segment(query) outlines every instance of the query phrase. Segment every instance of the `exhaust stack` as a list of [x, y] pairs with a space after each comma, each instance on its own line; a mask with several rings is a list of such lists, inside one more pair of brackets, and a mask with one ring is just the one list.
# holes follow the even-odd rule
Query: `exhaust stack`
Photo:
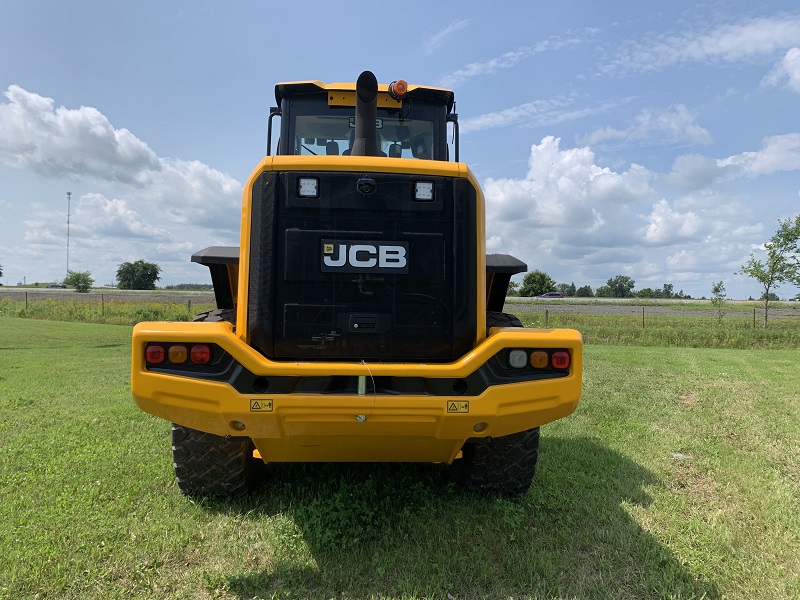
[[377, 132], [376, 127], [378, 84], [375, 75], [370, 71], [363, 71], [357, 80], [356, 86], [355, 134], [351, 155], [360, 156], [378, 156]]

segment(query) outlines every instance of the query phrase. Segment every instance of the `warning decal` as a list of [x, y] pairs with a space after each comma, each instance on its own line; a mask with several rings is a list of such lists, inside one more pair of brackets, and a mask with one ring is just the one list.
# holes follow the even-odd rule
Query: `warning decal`
[[273, 412], [273, 399], [254, 399], [250, 401], [250, 412]]
[[469, 413], [469, 401], [448, 401], [447, 408], [447, 413]]

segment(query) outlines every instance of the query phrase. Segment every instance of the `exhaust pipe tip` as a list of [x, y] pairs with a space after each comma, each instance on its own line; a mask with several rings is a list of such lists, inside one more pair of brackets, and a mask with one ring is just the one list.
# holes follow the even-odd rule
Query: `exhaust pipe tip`
[[376, 125], [378, 85], [377, 79], [371, 71], [364, 71], [359, 76], [356, 83], [355, 129], [353, 146], [351, 150], [351, 156], [379, 156]]
[[376, 76], [370, 71], [364, 71], [359, 76], [356, 83], [356, 89], [359, 100], [368, 104], [373, 102], [377, 96], [378, 90], [378, 84]]

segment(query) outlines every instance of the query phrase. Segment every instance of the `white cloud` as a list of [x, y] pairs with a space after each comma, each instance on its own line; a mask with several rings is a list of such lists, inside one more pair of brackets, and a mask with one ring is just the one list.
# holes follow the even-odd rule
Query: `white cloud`
[[687, 154], [676, 157], [670, 173], [664, 177], [664, 181], [682, 191], [692, 191], [707, 188], [725, 176], [726, 168], [713, 159], [699, 154]]
[[[172, 274], [187, 273], [187, 280], [201, 278], [188, 263], [189, 255], [201, 245], [236, 244], [240, 224], [242, 184], [235, 179], [198, 161], [158, 157], [146, 144], [126, 129], [117, 129], [95, 108], [83, 106], [79, 109], [55, 108], [54, 101], [13, 85], [5, 93], [8, 102], [0, 105], [0, 164], [31, 171], [50, 179], [68, 179], [92, 190], [73, 200], [71, 219], [71, 240], [70, 263], [73, 270], [90, 270], [103, 280], [111, 279], [119, 262], [139, 259], [176, 261], [169, 269]], [[46, 206], [31, 203], [27, 208], [24, 223], [24, 239], [28, 246], [7, 251], [8, 260], [20, 264], [24, 262], [47, 262], [55, 247], [59, 253], [66, 244], [66, 227], [63, 214], [56, 214]]]
[[594, 153], [588, 148], [560, 149], [560, 139], [547, 136], [540, 144], [532, 146], [528, 172], [524, 179], [487, 179], [484, 186], [487, 199], [488, 236], [494, 236], [496, 245], [510, 247], [525, 256], [533, 256], [551, 252], [556, 243], [569, 245], [574, 256], [586, 256], [594, 246], [626, 246], [635, 241], [632, 237], [637, 222], [630, 205], [654, 199], [656, 194], [649, 185], [650, 174], [642, 167], [632, 166], [627, 172], [619, 173], [594, 164]]
[[593, 145], [616, 140], [627, 142], [636, 141], [645, 141], [649, 143], [678, 143], [707, 144], [711, 143], [711, 136], [709, 132], [697, 124], [694, 117], [686, 106], [681, 104], [677, 104], [664, 111], [658, 111], [650, 109], [644, 110], [635, 117], [633, 123], [624, 129], [616, 129], [608, 127], [596, 130], [586, 136], [579, 138], [578, 144]]
[[0, 163], [17, 168], [27, 168], [48, 177], [90, 177], [102, 180], [136, 184], [145, 173], [160, 170], [160, 164], [154, 152], [143, 142], [126, 129], [114, 129], [106, 117], [93, 107], [82, 107], [78, 109], [54, 108], [54, 100], [27, 91], [12, 84], [4, 94], [9, 103], [0, 104]]
[[460, 120], [460, 130], [461, 134], [490, 129], [513, 126], [534, 126], [553, 125], [565, 122], [577, 120], [591, 115], [606, 112], [626, 102], [627, 99], [611, 102], [604, 102], [582, 108], [571, 108], [576, 98], [563, 96], [559, 96], [544, 100], [536, 100], [498, 111]]
[[[110, 190], [116, 196], [124, 196], [127, 200], [116, 200], [111, 202], [134, 202], [157, 211], [160, 220], [175, 224], [192, 224], [230, 231], [239, 230], [239, 207], [242, 185], [235, 179], [200, 162], [158, 157], [147, 145], [126, 129], [115, 129], [104, 115], [91, 106], [78, 109], [54, 108], [54, 101], [12, 85], [5, 94], [10, 102], [0, 105], [0, 162], [12, 167], [28, 169], [50, 178], [66, 177]], [[138, 235], [134, 230], [125, 231], [118, 229], [117, 234]], [[90, 194], [82, 200], [88, 204], [92, 200]]]
[[759, 151], [749, 151], [718, 160], [717, 164], [721, 167], [730, 167], [732, 171], [738, 172], [747, 177], [755, 177], [774, 173], [780, 171], [793, 171], [800, 170], [800, 132], [781, 135], [771, 136], [765, 139]]
[[673, 244], [679, 240], [687, 240], [700, 241], [701, 229], [702, 225], [700, 216], [695, 211], [680, 212], [672, 208], [666, 200], [662, 199], [654, 205], [652, 211], [647, 218], [647, 224], [643, 231], [644, 240], [648, 243], [654, 245]]
[[429, 37], [424, 43], [423, 47], [425, 55], [431, 55], [443, 46], [456, 32], [465, 28], [469, 25], [469, 19], [457, 19], [439, 31]]
[[[523, 46], [494, 57], [481, 61], [472, 62], [441, 78], [438, 84], [448, 88], [456, 88], [475, 77], [493, 74], [499, 70], [512, 68], [524, 59], [543, 53], [560, 49], [581, 43], [581, 39], [577, 37], [564, 38], [552, 35], [549, 39], [543, 40], [532, 46]], [[593, 34], [594, 30], [587, 30], [586, 34]]]
[[713, 279], [717, 280], [736, 270], [752, 239], [760, 233], [760, 224], [741, 226], [752, 221], [751, 210], [727, 195], [709, 192], [667, 199], [654, 187], [661, 179], [646, 168], [633, 164], [626, 170], [615, 170], [598, 165], [593, 151], [589, 147], [561, 148], [559, 138], [547, 137], [531, 148], [528, 173], [521, 179], [487, 179], [484, 184], [487, 203], [487, 235], [489, 251], [513, 254], [527, 263], [529, 270], [540, 268], [558, 280], [596, 287], [617, 274], [626, 274], [637, 280], [637, 287], [660, 286], [666, 282], [674, 282], [677, 289], [691, 285], [693, 289]]
[[763, 57], [800, 44], [800, 16], [783, 17], [765, 17], [719, 26], [708, 31], [690, 32], [678, 35], [657, 35], [648, 37], [645, 41], [631, 41], [623, 44], [610, 61], [600, 67], [601, 72], [620, 73], [631, 71], [649, 72], [684, 63], [732, 63]]
[[787, 51], [781, 62], [777, 64], [774, 68], [764, 79], [762, 83], [766, 85], [777, 86], [786, 81], [786, 86], [796, 92], [800, 94], [800, 48], [794, 47]]

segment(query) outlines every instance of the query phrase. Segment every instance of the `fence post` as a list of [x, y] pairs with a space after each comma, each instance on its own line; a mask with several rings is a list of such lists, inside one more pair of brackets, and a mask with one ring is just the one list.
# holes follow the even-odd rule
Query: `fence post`
[[546, 328], [548, 327], [549, 315], [549, 310], [547, 309], [545, 310], [545, 314], [544, 327]]
[[27, 312], [28, 306], [28, 293], [26, 290], [25, 295], [25, 308]]
[[104, 308], [104, 294], [101, 293], [101, 314], [104, 318], [105, 315]]
[[645, 308], [646, 307], [642, 306], [642, 327], [644, 330], [645, 326]]
[[192, 301], [193, 300], [189, 299], [187, 304], [187, 308], [190, 315], [191, 313], [191, 307]]

